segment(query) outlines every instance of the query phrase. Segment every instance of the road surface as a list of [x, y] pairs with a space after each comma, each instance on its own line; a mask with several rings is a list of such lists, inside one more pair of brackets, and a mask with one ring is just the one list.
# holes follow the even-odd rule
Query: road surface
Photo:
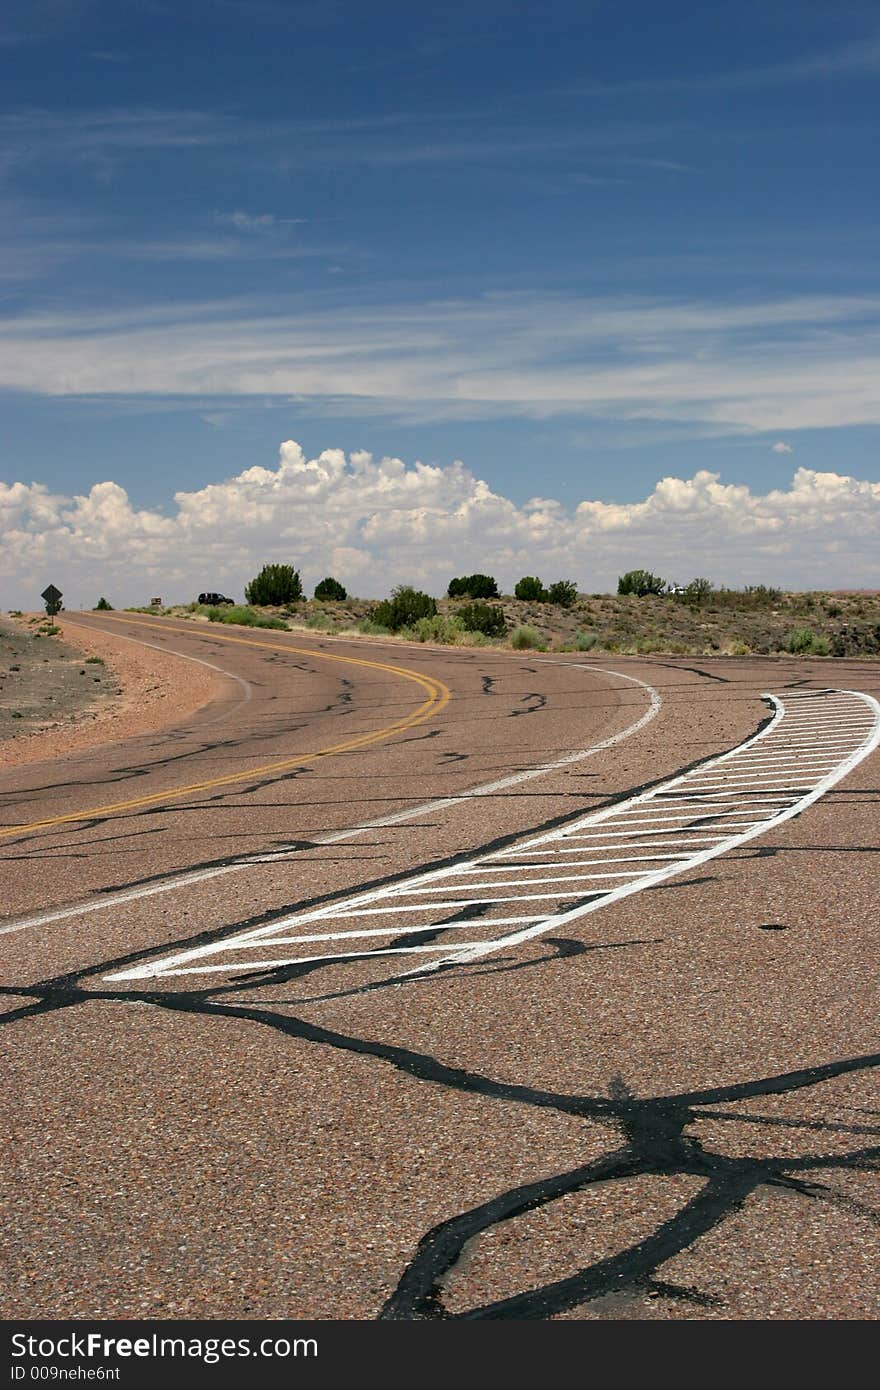
[[878, 665], [784, 659], [607, 658], [424, 647], [89, 613], [69, 620], [208, 663], [224, 673], [219, 696], [180, 727], [0, 774], [0, 855], [3, 861], [1, 1034], [5, 1057], [4, 1317], [745, 1319], [876, 1317], [880, 1134], [877, 1070]]

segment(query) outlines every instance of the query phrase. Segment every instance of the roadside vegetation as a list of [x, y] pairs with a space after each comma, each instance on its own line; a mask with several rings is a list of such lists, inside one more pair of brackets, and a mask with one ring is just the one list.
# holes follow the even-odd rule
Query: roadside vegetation
[[880, 591], [796, 593], [760, 584], [732, 590], [700, 575], [680, 584], [640, 567], [620, 575], [616, 594], [582, 593], [574, 581], [561, 578], [546, 586], [539, 575], [524, 575], [516, 583], [513, 596], [501, 594], [495, 576], [481, 573], [452, 577], [442, 599], [411, 585], [398, 585], [385, 600], [364, 600], [351, 596], [339, 580], [328, 575], [315, 588], [312, 600], [304, 598], [299, 572], [293, 565], [269, 564], [246, 586], [247, 604], [212, 607], [196, 603], [168, 608], [132, 610], [245, 626], [371, 636], [455, 646], [499, 645], [521, 650], [637, 655], [795, 655], [815, 657], [880, 657]]
[[289, 564], [266, 564], [258, 575], [253, 578], [245, 587], [245, 598], [248, 605], [272, 605], [294, 603], [302, 598], [302, 586], [299, 572]]

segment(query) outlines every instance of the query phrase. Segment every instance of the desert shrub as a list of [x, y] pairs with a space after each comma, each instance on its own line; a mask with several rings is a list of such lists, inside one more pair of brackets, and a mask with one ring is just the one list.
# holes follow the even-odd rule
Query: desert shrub
[[516, 584], [514, 592], [516, 598], [525, 601], [547, 601], [547, 594], [539, 577], [535, 576], [523, 576]]
[[22, 610], [9, 610], [9, 616], [14, 617], [19, 617], [23, 616]]
[[577, 634], [575, 641], [575, 650], [583, 652], [592, 650], [597, 644], [599, 640], [597, 632], [582, 632]]
[[344, 601], [347, 597], [347, 591], [343, 585], [333, 577], [328, 576], [317, 584], [314, 591], [314, 598], [319, 601]]
[[502, 607], [481, 602], [472, 602], [462, 607], [457, 615], [464, 628], [473, 632], [481, 632], [489, 637], [502, 637], [506, 631], [506, 624]]
[[830, 644], [827, 638], [816, 634], [809, 628], [799, 628], [791, 631], [785, 640], [784, 649], [792, 654], [826, 655], [830, 654]]
[[93, 655], [85, 658], [85, 664], [98, 664], [105, 665], [104, 659], [99, 656]]
[[383, 627], [395, 632], [404, 627], [414, 627], [420, 619], [433, 617], [437, 612], [435, 600], [431, 596], [408, 585], [403, 585], [394, 589], [390, 598], [379, 603], [371, 616], [373, 621]]
[[363, 635], [380, 636], [391, 636], [391, 629], [380, 622], [376, 620], [375, 616], [371, 618], [366, 618], [360, 621], [357, 626], [357, 631]]
[[268, 628], [283, 630], [287, 630], [287, 625], [282, 619], [275, 617], [269, 617], [255, 612], [253, 608], [235, 605], [230, 607], [212, 607], [207, 609], [207, 615], [210, 621], [251, 627]]
[[389, 633], [395, 630], [394, 615], [391, 599], [379, 602], [373, 612], [372, 621], [375, 626]]
[[659, 595], [663, 593], [666, 583], [664, 579], [643, 569], [637, 569], [620, 576], [618, 580], [618, 595], [633, 595], [641, 597], [651, 594]]
[[264, 566], [260, 572], [245, 588], [245, 598], [248, 604], [261, 605], [280, 605], [295, 602], [302, 598], [302, 587], [299, 572], [289, 565], [283, 564], [269, 564]]
[[548, 602], [567, 608], [573, 606], [577, 599], [577, 587], [575, 582], [561, 579], [550, 585], [546, 595]]
[[685, 597], [687, 601], [700, 606], [713, 592], [714, 586], [707, 578], [698, 577], [690, 581], [685, 589]]
[[880, 623], [874, 624], [854, 624], [844, 625], [833, 634], [831, 641], [831, 654], [835, 656], [877, 656], [880, 652]]
[[772, 607], [780, 602], [783, 596], [782, 590], [770, 586], [759, 585], [746, 587], [741, 594], [736, 591], [728, 590], [722, 592], [733, 597], [738, 602], [738, 606], [744, 606], [756, 608], [767, 607]]
[[93, 611], [114, 611], [113, 607], [105, 597], [101, 595]]
[[465, 628], [457, 616], [447, 616], [438, 613], [418, 619], [415, 624], [399, 630], [398, 635], [413, 641], [426, 642], [449, 645], [456, 645], [465, 635]]
[[534, 627], [523, 625], [515, 628], [511, 634], [510, 639], [511, 646], [517, 650], [545, 650], [545, 644], [539, 632]]
[[494, 598], [499, 596], [496, 580], [491, 576], [483, 574], [474, 574], [455, 578], [450, 581], [447, 592], [449, 597], [469, 597], [473, 599], [483, 599]]

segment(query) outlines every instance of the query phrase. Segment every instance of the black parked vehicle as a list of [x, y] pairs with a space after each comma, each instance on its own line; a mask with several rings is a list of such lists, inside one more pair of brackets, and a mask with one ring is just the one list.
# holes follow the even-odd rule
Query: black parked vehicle
[[231, 605], [234, 604], [234, 600], [218, 593], [211, 592], [199, 593], [198, 600], [199, 604], [211, 606], [215, 606], [227, 604]]

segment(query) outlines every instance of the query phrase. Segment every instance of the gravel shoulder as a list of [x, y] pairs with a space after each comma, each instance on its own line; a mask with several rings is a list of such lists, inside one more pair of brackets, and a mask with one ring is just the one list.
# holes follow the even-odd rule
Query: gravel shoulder
[[59, 635], [45, 637], [27, 613], [20, 618], [4, 617], [0, 622], [0, 766], [7, 767], [52, 759], [176, 724], [211, 701], [223, 688], [223, 677], [178, 656], [133, 643], [108, 632], [87, 629], [61, 615], [54, 621]]

